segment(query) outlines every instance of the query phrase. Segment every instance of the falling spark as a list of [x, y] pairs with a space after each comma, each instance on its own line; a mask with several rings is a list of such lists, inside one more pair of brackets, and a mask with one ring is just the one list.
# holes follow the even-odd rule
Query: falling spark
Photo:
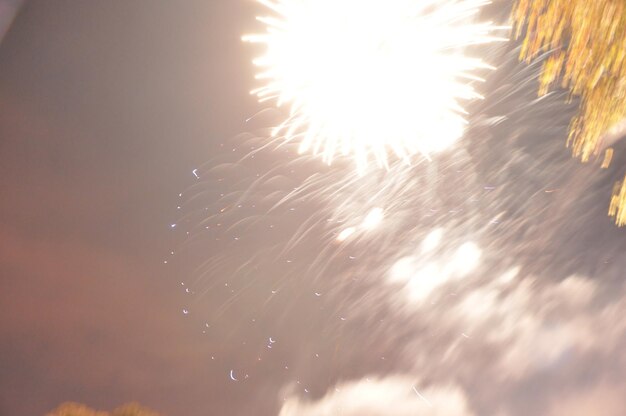
[[427, 158], [433, 153], [448, 148], [464, 134], [466, 126], [464, 103], [483, 97], [474, 89], [475, 81], [482, 81], [475, 71], [494, 68], [479, 59], [465, 55], [467, 46], [507, 40], [492, 34], [510, 28], [494, 26], [489, 22], [476, 23], [476, 17], [488, 0], [256, 0], [271, 11], [270, 15], [256, 18], [266, 27], [263, 33], [244, 36], [243, 41], [263, 45], [264, 53], [253, 61], [258, 70], [256, 78], [262, 85], [251, 92], [262, 102], [275, 102], [278, 107], [289, 106], [289, 116], [273, 130], [273, 137], [298, 142], [300, 152], [311, 152], [330, 164], [337, 155], [348, 156], [354, 160], [360, 173], [372, 160], [387, 168], [389, 156], [393, 155], [409, 163], [414, 155], [421, 154]]
[[412, 388], [414, 392], [418, 395], [419, 398], [425, 402], [428, 406], [432, 407], [432, 406], [431, 402], [426, 399], [415, 387], [414, 385]]

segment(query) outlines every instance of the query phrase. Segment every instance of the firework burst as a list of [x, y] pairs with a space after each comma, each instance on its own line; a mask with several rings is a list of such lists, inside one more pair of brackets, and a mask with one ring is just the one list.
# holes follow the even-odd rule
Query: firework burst
[[492, 67], [481, 60], [466, 54], [468, 46], [504, 40], [492, 34], [507, 28], [495, 26], [488, 22], [476, 22], [476, 16], [489, 1], [484, 0], [279, 0], [257, 0], [271, 11], [271, 15], [257, 18], [266, 26], [263, 33], [245, 36], [243, 40], [264, 46], [262, 55], [254, 60], [258, 73], [256, 78], [262, 85], [251, 92], [262, 102], [270, 101], [289, 108], [289, 114], [283, 122], [273, 129], [272, 136], [298, 142], [300, 152], [311, 152], [330, 164], [337, 155], [352, 157], [360, 171], [371, 161], [387, 167], [390, 154], [409, 163], [416, 153], [426, 156], [447, 148], [464, 134], [466, 122], [463, 105], [469, 101], [482, 98], [473, 86], [482, 79], [476, 73]]

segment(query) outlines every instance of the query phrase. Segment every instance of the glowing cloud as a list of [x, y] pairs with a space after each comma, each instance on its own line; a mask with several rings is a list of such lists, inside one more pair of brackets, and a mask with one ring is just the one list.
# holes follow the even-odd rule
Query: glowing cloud
[[436, 386], [431, 386], [422, 391], [415, 388], [415, 381], [408, 377], [400, 375], [394, 375], [384, 378], [366, 378], [340, 384], [333, 390], [328, 391], [325, 396], [315, 401], [304, 400], [293, 393], [286, 399], [278, 416], [328, 416], [332, 415], [355, 416], [381, 416], [385, 415], [404, 416], [424, 415], [435, 416], [471, 416], [475, 414], [469, 410], [468, 400], [460, 389], [454, 385]]

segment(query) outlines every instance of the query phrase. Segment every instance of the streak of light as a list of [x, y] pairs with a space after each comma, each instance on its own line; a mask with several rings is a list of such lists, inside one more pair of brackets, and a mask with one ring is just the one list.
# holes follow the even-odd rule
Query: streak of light
[[425, 398], [416, 388], [415, 386], [412, 386], [413, 391], [416, 393], [419, 398], [425, 402], [428, 406], [433, 407], [432, 403]]

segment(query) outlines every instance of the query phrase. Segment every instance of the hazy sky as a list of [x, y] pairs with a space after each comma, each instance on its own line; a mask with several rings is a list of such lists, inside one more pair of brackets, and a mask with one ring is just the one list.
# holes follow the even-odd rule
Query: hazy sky
[[254, 100], [248, 96], [250, 71], [240, 36], [255, 11], [247, 1], [46, 1], [27, 1], [0, 47], [0, 319], [0, 414], [39, 415], [67, 399], [83, 402], [107, 410], [132, 398], [167, 414], [209, 415], [212, 409], [232, 409], [228, 401], [241, 402], [235, 391], [218, 390], [210, 363], [209, 342], [183, 319], [178, 275], [162, 265], [166, 255], [175, 243], [168, 226], [176, 217], [177, 195], [192, 183], [192, 168], [209, 159], [219, 142], [244, 130], [244, 120], [253, 112]]
[[[366, 214], [385, 174], [370, 175], [330, 196], [327, 190], [342, 183], [344, 170], [296, 160], [288, 148], [259, 154], [257, 159], [241, 162], [255, 136], [237, 136], [254, 128], [244, 121], [262, 109], [248, 93], [253, 86], [250, 47], [241, 43], [241, 34], [253, 30], [258, 7], [250, 0], [138, 0], [92, 1], [34, 0], [25, 2], [0, 46], [0, 415], [41, 415], [66, 400], [108, 410], [133, 399], [166, 415], [398, 416], [622, 416], [626, 408], [626, 280], [626, 236], [604, 215], [613, 182], [623, 177], [624, 145], [618, 144], [614, 168], [605, 171], [570, 160], [563, 143], [571, 109], [559, 95], [537, 102], [533, 70], [516, 62], [514, 44], [489, 47], [486, 52], [501, 67], [483, 88], [489, 99], [474, 109], [472, 128], [461, 146], [431, 164], [417, 165], [396, 189], [395, 207], [372, 237], [345, 245], [329, 244], [342, 222], [326, 220], [342, 209], [358, 219]], [[268, 213], [269, 207], [313, 173], [319, 171], [311, 199], [293, 199]], [[507, 15], [504, 0], [491, 9], [497, 19]], [[272, 167], [276, 168], [253, 189], [248, 186]], [[291, 235], [306, 236], [283, 251]], [[261, 112], [255, 128], [273, 116]], [[250, 189], [240, 206], [232, 201]]]

